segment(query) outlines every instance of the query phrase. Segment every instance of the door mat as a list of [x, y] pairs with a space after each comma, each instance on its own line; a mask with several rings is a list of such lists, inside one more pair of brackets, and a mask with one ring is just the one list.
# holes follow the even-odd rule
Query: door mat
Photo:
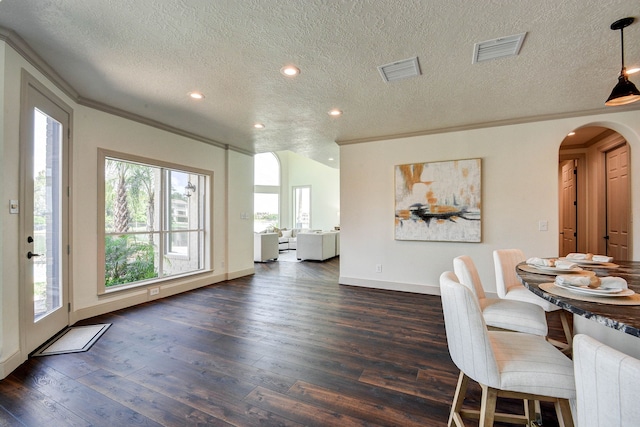
[[88, 351], [99, 338], [100, 338], [112, 324], [98, 324], [96, 325], [80, 326], [70, 327], [63, 332], [34, 353], [33, 356], [44, 356]]

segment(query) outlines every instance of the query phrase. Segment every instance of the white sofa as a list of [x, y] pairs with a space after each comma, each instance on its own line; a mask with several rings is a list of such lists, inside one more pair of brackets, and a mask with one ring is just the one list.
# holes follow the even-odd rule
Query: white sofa
[[309, 232], [309, 229], [295, 229], [289, 230], [285, 229], [281, 229], [279, 232], [280, 236], [278, 240], [279, 248], [280, 251], [287, 250], [297, 250], [297, 238], [298, 234], [303, 233]]
[[310, 232], [308, 233], [299, 233], [297, 236], [297, 244], [296, 257], [301, 260], [315, 260], [322, 261], [337, 256], [337, 245], [336, 240], [339, 233], [335, 232]]
[[279, 255], [278, 242], [278, 233], [254, 233], [254, 262], [264, 262], [270, 260], [277, 260]]

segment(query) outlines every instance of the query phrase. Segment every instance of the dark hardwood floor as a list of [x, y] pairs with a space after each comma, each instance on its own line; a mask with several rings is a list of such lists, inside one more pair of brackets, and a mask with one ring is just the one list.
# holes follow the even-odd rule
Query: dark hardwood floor
[[[303, 426], [444, 426], [447, 420], [458, 372], [449, 358], [439, 297], [344, 286], [338, 284], [339, 257], [323, 262], [279, 262], [256, 264], [256, 274], [90, 319], [79, 324], [112, 323], [111, 328], [88, 352], [31, 358], [0, 383], [0, 426], [187, 426]], [[552, 408], [545, 408], [545, 426], [557, 426]], [[471, 406], [479, 404], [479, 387], [472, 388]], [[499, 404], [512, 410], [515, 403], [507, 401]], [[559, 335], [559, 325], [552, 325]]]

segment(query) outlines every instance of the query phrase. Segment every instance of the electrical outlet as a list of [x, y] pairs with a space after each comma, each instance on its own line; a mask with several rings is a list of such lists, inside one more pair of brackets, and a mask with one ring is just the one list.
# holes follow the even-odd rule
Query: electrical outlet
[[155, 287], [153, 288], [149, 288], [149, 294], [150, 296], [154, 296], [158, 295], [160, 291], [159, 287]]
[[381, 273], [382, 271], [382, 264], [376, 264], [376, 271], [377, 273]]

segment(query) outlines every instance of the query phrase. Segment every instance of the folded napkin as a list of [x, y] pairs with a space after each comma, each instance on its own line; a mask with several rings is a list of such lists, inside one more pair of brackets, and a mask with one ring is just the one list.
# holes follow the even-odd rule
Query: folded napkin
[[593, 275], [586, 276], [584, 275], [558, 275], [555, 280], [555, 283], [561, 286], [583, 286], [596, 287], [600, 284], [600, 280], [597, 276]]
[[578, 265], [572, 262], [568, 261], [556, 260], [555, 262], [555, 266], [557, 269], [564, 270], [570, 270], [575, 268], [579, 266]]
[[535, 257], [530, 258], [525, 262], [529, 265], [538, 266], [554, 267], [554, 259], [547, 259]]
[[608, 277], [600, 277], [600, 288], [605, 289], [619, 289], [624, 290], [629, 288], [625, 279], [618, 277], [606, 276]]
[[569, 253], [565, 258], [569, 259], [578, 260], [591, 260], [593, 256], [593, 254], [589, 253]]
[[613, 257], [611, 257], [603, 255], [593, 255], [592, 260], [593, 261], [598, 262], [602, 262], [609, 263], [613, 261]]

